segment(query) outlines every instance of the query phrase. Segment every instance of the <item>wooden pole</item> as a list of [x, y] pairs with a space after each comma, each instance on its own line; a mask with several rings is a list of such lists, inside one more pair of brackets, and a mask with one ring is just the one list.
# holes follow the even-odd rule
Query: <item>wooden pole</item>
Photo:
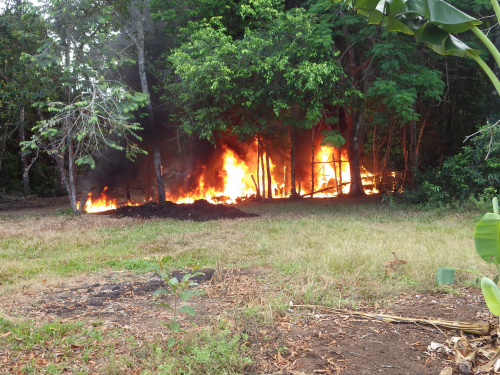
[[[334, 153], [335, 151], [335, 149], [333, 149], [332, 154], [332, 164], [334, 171], [335, 182], [336, 186], [336, 191], [338, 195], [338, 189], [339, 183], [337, 175], [336, 165]], [[339, 148], [339, 152], [340, 154], [340, 150]]]
[[264, 203], [265, 199], [266, 190], [265, 187], [265, 170], [263, 158], [263, 153], [262, 140], [259, 135], [259, 143], [261, 152], [260, 154], [262, 178], [262, 200]]
[[251, 175], [251, 177], [255, 186], [257, 192], [257, 196], [259, 196], [259, 188], [257, 184], [253, 175]]
[[313, 198], [314, 192], [314, 180], [315, 174], [314, 174], [315, 154], [315, 137], [314, 124], [312, 127], [312, 154], [311, 173], [311, 191], [310, 195], [312, 199]]
[[267, 172], [268, 192], [268, 201], [271, 201], [272, 199], [272, 179], [270, 167], [269, 145], [269, 140], [270, 139], [266, 138], [266, 162]]

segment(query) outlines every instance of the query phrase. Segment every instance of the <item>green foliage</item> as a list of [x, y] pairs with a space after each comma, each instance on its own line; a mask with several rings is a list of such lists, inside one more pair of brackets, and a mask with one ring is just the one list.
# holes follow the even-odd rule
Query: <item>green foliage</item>
[[444, 160], [440, 169], [429, 168], [419, 176], [418, 184], [416, 188], [403, 194], [403, 199], [412, 203], [432, 205], [446, 204], [451, 202], [466, 203], [470, 201], [490, 201], [498, 192], [498, 186], [500, 182], [500, 128], [484, 126], [479, 129], [479, 133], [470, 139], [470, 145], [463, 147], [461, 152]]
[[[70, 105], [61, 102], [49, 103], [48, 110], [56, 114], [48, 120], [41, 121], [32, 129], [35, 133], [30, 140], [22, 144], [24, 149], [46, 148], [53, 153], [63, 152], [66, 141], [73, 140], [77, 146], [74, 155], [76, 165], [88, 165], [92, 168], [96, 167], [94, 158], [105, 146], [121, 150], [126, 149], [127, 156], [132, 159], [140, 152], [145, 153], [132, 140], [141, 138], [135, 132], [141, 129], [138, 123], [131, 122], [134, 116], [132, 112], [147, 104], [148, 96], [138, 92], [130, 92], [123, 84], [101, 80], [95, 83], [91, 83], [89, 88], [76, 97]], [[114, 136], [127, 141], [124, 148], [111, 137]], [[54, 144], [63, 146], [61, 148], [51, 148]]]
[[[498, 50], [485, 34], [480, 31], [477, 26], [483, 22], [463, 12], [444, 1], [422, 0], [411, 0], [394, 3], [390, 0], [336, 0], [357, 9], [358, 13], [368, 16], [368, 22], [372, 24], [382, 24], [388, 31], [401, 32], [413, 35], [418, 42], [422, 42], [441, 55], [467, 56], [475, 60], [488, 76], [500, 95], [500, 82], [489, 66], [479, 57], [480, 51], [470, 47], [451, 34], [460, 33], [471, 30], [491, 53], [496, 61], [497, 65], [500, 65], [500, 54]], [[500, 21], [500, 7], [497, 0], [490, 0], [498, 21]]]
[[[175, 356], [169, 356], [167, 360], [162, 364], [158, 366], [158, 371], [154, 374], [165, 375], [188, 375], [207, 374], [216, 375], [237, 374], [244, 373], [245, 366], [251, 364], [252, 360], [246, 356], [246, 349], [244, 345], [247, 339], [247, 335], [232, 335], [228, 329], [219, 331], [204, 330], [178, 344], [175, 348]], [[153, 375], [149, 372], [145, 372], [144, 375]]]
[[341, 135], [339, 131], [335, 129], [331, 130], [326, 129], [321, 132], [322, 139], [321, 144], [322, 145], [327, 145], [332, 147], [339, 148], [345, 144], [346, 142], [345, 138]]
[[[498, 204], [498, 200], [495, 196], [493, 199], [493, 213], [486, 213], [477, 225], [474, 233], [474, 237], [476, 252], [483, 260], [496, 266], [497, 272], [494, 281], [476, 272], [459, 270], [475, 274], [481, 277], [481, 288], [487, 305], [490, 311], [495, 315], [500, 316], [500, 290], [497, 285], [500, 278], [500, 219]], [[453, 284], [454, 282], [456, 268], [440, 268], [436, 273], [436, 281], [438, 285], [449, 284]]]
[[342, 97], [335, 97], [335, 93], [342, 93], [339, 82], [342, 72], [341, 68], [335, 60], [331, 45], [331, 38], [325, 39], [319, 26], [312, 15], [299, 8], [285, 13], [266, 1], [256, 2], [251, 1], [241, 6], [240, 18], [245, 19], [250, 16], [252, 21], [241, 39], [234, 40], [218, 17], [206, 22], [191, 23], [185, 31], [185, 42], [167, 58], [181, 80], [167, 82], [166, 87], [170, 92], [178, 111], [177, 117], [183, 128], [190, 134], [196, 134], [202, 138], [212, 139], [215, 133], [231, 129], [242, 137], [252, 136], [258, 131], [271, 133], [271, 126], [279, 123], [292, 111], [302, 113], [302, 120], [307, 120], [310, 126], [322, 117], [324, 101], [328, 98], [333, 104], [342, 102]]
[[198, 284], [192, 280], [192, 278], [203, 274], [200, 272], [196, 272], [198, 266], [194, 266], [191, 273], [186, 273], [181, 280], [180, 280], [163, 271], [163, 267], [165, 262], [163, 258], [159, 258], [156, 262], [160, 268], [161, 274], [169, 289], [159, 289], [152, 293], [155, 295], [164, 294], [172, 295], [174, 299], [173, 306], [162, 302], [160, 305], [170, 310], [173, 314], [170, 323], [163, 323], [175, 336], [169, 338], [167, 344], [168, 349], [171, 349], [176, 343], [175, 335], [180, 332], [182, 332], [180, 323], [177, 322], [178, 314], [181, 313], [191, 315], [195, 315], [196, 313], [192, 307], [185, 305], [179, 307], [180, 301], [185, 302], [194, 296], [200, 294], [200, 291], [188, 289]]

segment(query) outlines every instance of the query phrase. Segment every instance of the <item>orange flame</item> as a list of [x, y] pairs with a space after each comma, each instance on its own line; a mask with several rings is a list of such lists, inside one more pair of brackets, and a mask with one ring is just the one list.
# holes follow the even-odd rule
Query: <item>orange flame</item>
[[[115, 209], [122, 205], [118, 204], [116, 199], [112, 199], [107, 197], [105, 193], [108, 188], [109, 187], [105, 187], [100, 195], [102, 197], [95, 199], [92, 198], [92, 194], [90, 191], [87, 201], [85, 205], [84, 211], [88, 213], [96, 213]], [[137, 206], [142, 203], [136, 203], [128, 201], [126, 205], [131, 206]], [[78, 208], [81, 202], [77, 202]]]
[[[256, 165], [247, 165], [244, 161], [240, 160], [232, 150], [226, 149], [223, 156], [224, 160], [223, 167], [220, 174], [224, 181], [224, 187], [217, 189], [205, 185], [204, 174], [201, 175], [196, 191], [185, 194], [178, 199], [166, 192], [167, 198], [178, 203], [190, 203], [198, 199], [205, 199], [212, 203], [234, 203], [256, 195], [255, 185], [251, 178], [251, 168], [256, 168]], [[351, 180], [349, 163], [346, 151], [327, 146], [322, 146], [316, 152], [315, 176], [314, 187], [314, 197], [333, 197], [338, 196], [341, 188], [343, 194], [349, 193]], [[280, 180], [290, 181], [287, 176], [287, 166], [277, 167], [278, 164], [270, 159], [270, 165], [272, 180], [272, 195], [276, 198], [289, 196], [290, 191], [285, 191], [285, 183], [277, 182], [276, 176], [281, 173]], [[379, 192], [375, 187], [375, 176], [362, 167], [362, 181], [366, 194], [374, 194]], [[256, 143], [254, 148], [248, 150], [247, 160], [257, 160]], [[311, 184], [303, 181], [301, 195], [310, 193]], [[259, 184], [262, 189], [262, 181], [254, 181]], [[268, 195], [266, 177], [266, 196]], [[265, 163], [265, 153], [263, 157]]]

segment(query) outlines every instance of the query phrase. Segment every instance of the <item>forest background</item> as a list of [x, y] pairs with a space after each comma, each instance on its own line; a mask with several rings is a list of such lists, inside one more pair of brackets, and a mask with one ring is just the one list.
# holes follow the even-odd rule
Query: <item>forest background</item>
[[[9, 0], [0, 10], [0, 103], [0, 194], [68, 195], [74, 212], [95, 184], [93, 171], [112, 170], [127, 173], [127, 181], [142, 181], [141, 170], [150, 169], [159, 201], [165, 201], [163, 168], [192, 152], [192, 138], [214, 142], [221, 137], [236, 136], [243, 144], [258, 141], [262, 148], [287, 143], [292, 155], [295, 133], [303, 129], [322, 130], [321, 137], [347, 149], [351, 167], [351, 195], [363, 194], [359, 172], [359, 159], [372, 160], [373, 170], [405, 171], [405, 200], [427, 204], [486, 200], [499, 192], [500, 133], [494, 125], [498, 119], [498, 94], [485, 73], [472, 59], [437, 54], [411, 36], [389, 32], [381, 26], [367, 24], [367, 19], [340, 3], [323, 0], [297, 1], [257, 0], [233, 1], [176, 0], [168, 1], [95, 0], [26, 2]], [[498, 49], [500, 35], [489, 0], [451, 1], [452, 5], [483, 22], [480, 27]], [[477, 50], [498, 77], [500, 71], [486, 50], [471, 32], [460, 34], [461, 40]], [[466, 137], [482, 129], [487, 129], [464, 142]]]

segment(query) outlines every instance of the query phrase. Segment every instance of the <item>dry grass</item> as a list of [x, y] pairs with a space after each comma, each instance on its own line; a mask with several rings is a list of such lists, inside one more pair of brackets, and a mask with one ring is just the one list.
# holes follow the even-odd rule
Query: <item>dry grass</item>
[[[270, 265], [290, 280], [294, 291], [303, 295], [313, 291], [331, 295], [333, 286], [341, 285], [363, 291], [363, 297], [376, 298], [392, 291], [405, 289], [422, 290], [434, 288], [434, 274], [437, 267], [451, 266], [475, 270], [489, 274], [490, 268], [475, 254], [472, 233], [481, 212], [437, 212], [396, 209], [381, 205], [343, 205], [296, 203], [278, 203], [269, 205], [251, 205], [240, 207], [245, 211], [261, 214], [259, 218], [217, 221], [204, 223], [180, 222], [169, 220], [141, 221], [130, 219], [114, 219], [96, 216], [11, 219], [0, 221], [0, 282], [18, 282], [23, 279], [37, 279], [81, 272], [87, 272], [111, 266], [119, 267], [125, 259], [139, 260], [154, 254], [171, 255], [177, 264], [199, 263], [212, 268], [220, 258], [228, 265], [253, 266]], [[393, 259], [392, 252], [407, 262], [396, 274], [387, 277], [383, 263]]]

